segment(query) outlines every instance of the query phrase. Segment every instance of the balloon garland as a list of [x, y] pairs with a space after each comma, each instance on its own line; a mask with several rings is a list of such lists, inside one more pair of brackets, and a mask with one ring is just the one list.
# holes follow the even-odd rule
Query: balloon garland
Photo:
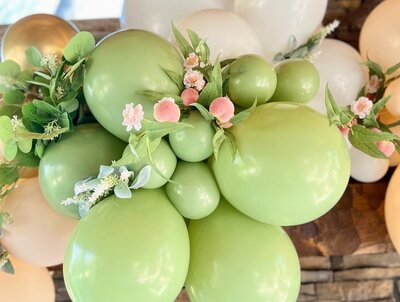
[[[78, 32], [66, 45], [62, 57], [41, 52], [36, 46], [26, 50], [26, 57], [32, 69], [24, 70], [13, 60], [0, 62], [0, 92], [3, 96], [0, 112], [0, 139], [2, 143], [0, 214], [0, 267], [5, 272], [14, 273], [11, 255], [28, 263], [45, 266], [61, 263], [64, 257], [64, 273], [68, 291], [74, 301], [173, 301], [184, 285], [192, 301], [294, 301], [298, 295], [300, 282], [300, 266], [294, 246], [281, 227], [306, 223], [323, 215], [337, 203], [346, 188], [350, 175], [363, 181], [375, 181], [376, 175], [386, 173], [390, 156], [400, 148], [400, 138], [390, 130], [400, 124], [392, 119], [387, 122], [383, 119], [385, 105], [391, 114], [396, 114], [396, 96], [390, 100], [390, 91], [395, 90], [399, 65], [387, 65], [367, 59], [368, 82], [365, 70], [358, 66], [359, 55], [341, 42], [324, 39], [339, 25], [336, 21], [309, 37], [322, 18], [326, 0], [317, 8], [307, 1], [302, 4], [317, 17], [296, 30], [299, 41], [289, 35], [279, 36], [290, 45], [261, 44], [257, 36], [274, 33], [255, 30], [235, 13], [215, 9], [196, 12], [172, 27], [172, 43], [151, 32], [138, 29], [130, 29], [113, 33], [96, 45], [93, 35], [88, 32]], [[333, 73], [348, 76], [355, 69], [353, 85], [344, 98], [341, 94], [342, 83], [327, 67], [336, 55], [344, 60]], [[260, 19], [262, 10], [238, 0], [234, 10], [251, 24]], [[390, 234], [396, 238], [395, 223], [391, 215], [396, 207], [396, 191], [391, 183], [388, 193], [386, 213]], [[39, 167], [39, 177], [20, 182], [20, 167]], [[376, 158], [376, 172], [358, 173], [363, 161]], [[338, 50], [323, 52], [318, 62], [317, 48]], [[307, 103], [327, 114], [322, 114], [309, 107]], [[270, 16], [278, 20], [284, 13]], [[23, 248], [28, 245], [31, 249], [28, 254]]]

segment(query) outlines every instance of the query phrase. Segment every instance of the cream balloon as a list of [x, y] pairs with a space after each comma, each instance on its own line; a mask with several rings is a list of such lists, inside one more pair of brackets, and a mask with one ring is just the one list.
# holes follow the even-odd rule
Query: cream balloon
[[380, 4], [370, 13], [362, 27], [359, 44], [361, 53], [363, 58], [367, 60], [367, 57], [381, 65], [384, 70], [400, 62], [400, 20], [399, 16], [400, 8], [400, 1], [396, 0], [386, 0]]
[[327, 8], [327, 0], [278, 0], [235, 0], [234, 11], [245, 19], [254, 29], [261, 40], [265, 56], [270, 62], [277, 53], [288, 51], [290, 36], [295, 36], [299, 45], [307, 41], [321, 24]]
[[[0, 270], [0, 301], [7, 302], [55, 302], [55, 289], [53, 281], [47, 269], [43, 267], [39, 267], [24, 263], [12, 257], [10, 258], [15, 271], [14, 275], [5, 273]], [[29, 246], [25, 248], [29, 250]]]
[[[393, 116], [393, 115], [386, 110], [385, 109], [380, 112], [379, 117], [379, 121], [387, 125], [396, 122], [400, 120], [400, 117]], [[389, 159], [389, 163], [390, 167], [394, 167], [399, 165], [400, 163], [400, 156], [399, 152], [395, 151], [390, 157]], [[396, 126], [396, 127], [389, 128], [394, 134], [400, 137], [400, 126]]]
[[136, 28], [151, 31], [160, 35], [167, 39], [171, 38], [172, 30], [172, 22], [176, 23], [194, 12], [206, 9], [227, 9], [229, 10], [233, 8], [233, 0], [204, 0], [198, 1], [176, 0], [125, 0], [121, 17], [120, 22], [122, 28]]
[[260, 41], [253, 29], [240, 17], [234, 13], [223, 10], [211, 9], [197, 12], [187, 17], [177, 24], [177, 28], [187, 37], [186, 29], [190, 29], [198, 33], [201, 38], [206, 39], [211, 51], [211, 60], [213, 63], [219, 54], [221, 59], [234, 58], [244, 54], [253, 54], [262, 55], [262, 50]]
[[358, 52], [351, 46], [341, 41], [333, 39], [325, 39], [320, 48], [320, 54], [315, 60], [314, 64], [320, 75], [320, 87], [318, 93], [308, 105], [321, 113], [326, 114], [325, 101], [325, 91], [327, 83], [337, 103], [341, 106], [346, 106], [355, 101], [360, 90], [366, 83], [368, 79], [367, 69], [361, 65], [362, 59]]
[[379, 180], [384, 177], [387, 172], [389, 168], [389, 159], [380, 159], [372, 157], [353, 147], [350, 147], [349, 152], [351, 160], [351, 177], [358, 181], [365, 183], [370, 183], [375, 182]]
[[387, 110], [393, 115], [399, 117], [400, 117], [400, 79], [397, 79], [389, 84], [385, 91], [385, 96], [392, 96], [386, 105]]
[[400, 179], [400, 166], [395, 171], [391, 178], [386, 192], [385, 203], [385, 218], [388, 231], [390, 237], [397, 251], [400, 252], [400, 221], [399, 217], [400, 211], [400, 185], [399, 187]]
[[32, 178], [21, 183], [5, 200], [3, 210], [11, 215], [13, 219], [13, 223], [3, 225], [3, 236], [1, 242], [11, 255], [25, 262], [40, 266], [54, 266], [62, 263], [69, 238], [77, 223], [76, 219], [71, 219], [60, 215], [52, 209], [46, 201], [40, 189], [38, 178]]

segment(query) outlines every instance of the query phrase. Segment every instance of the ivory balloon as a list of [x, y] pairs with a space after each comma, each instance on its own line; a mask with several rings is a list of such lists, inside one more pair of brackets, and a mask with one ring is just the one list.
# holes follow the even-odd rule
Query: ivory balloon
[[384, 70], [400, 62], [400, 34], [399, 30], [400, 24], [400, 20], [398, 17], [400, 9], [400, 1], [396, 0], [386, 0], [376, 7], [369, 15], [364, 24], [360, 36], [360, 50], [363, 58], [366, 59], [368, 57], [382, 66]]
[[20, 184], [6, 199], [4, 205], [4, 211], [10, 213], [13, 218], [13, 223], [3, 225], [4, 236], [1, 240], [1, 242], [11, 255], [28, 263], [40, 266], [54, 266], [62, 263], [69, 239], [75, 227], [77, 221], [60, 215], [52, 209], [45, 199], [40, 189], [38, 178], [32, 178]]
[[307, 40], [321, 24], [327, 8], [327, 0], [282, 0], [278, 1], [274, 0], [236, 0], [235, 3], [234, 11], [245, 19], [255, 30], [262, 42], [263, 51], [267, 59], [271, 60], [277, 53], [288, 50], [290, 36], [295, 35], [299, 45], [307, 41]]
[[348, 44], [334, 39], [326, 39], [322, 44], [320, 48], [321, 53], [316, 59], [314, 64], [320, 75], [320, 87], [317, 94], [308, 105], [318, 111], [324, 114], [326, 113], [325, 102], [325, 90], [327, 83], [337, 103], [341, 106], [346, 106], [355, 101], [360, 90], [364, 86], [368, 79], [367, 73], [367, 69], [360, 64], [362, 60], [358, 52]]
[[[379, 121], [387, 125], [396, 122], [400, 119], [400, 117], [393, 116], [392, 114], [387, 111], [389, 110], [382, 110], [379, 115]], [[400, 154], [396, 151], [390, 156], [389, 160], [389, 164], [391, 167], [398, 166], [400, 163]], [[400, 137], [400, 126], [396, 126], [389, 129], [394, 133], [394, 134]]]
[[14, 275], [5, 273], [0, 270], [0, 300], [6, 302], [55, 302], [55, 289], [53, 281], [47, 269], [43, 267], [39, 267], [24, 263], [12, 257], [11, 260], [15, 271]]
[[255, 54], [262, 55], [262, 50], [260, 41], [253, 29], [240, 17], [234, 13], [223, 10], [211, 9], [197, 12], [187, 17], [177, 24], [177, 28], [187, 37], [186, 29], [190, 29], [198, 33], [200, 37], [206, 39], [211, 51], [211, 61], [213, 62], [219, 54], [221, 60], [229, 58], [234, 58], [246, 54]]
[[351, 177], [358, 181], [365, 183], [370, 183], [375, 182], [379, 180], [384, 177], [387, 172], [389, 168], [389, 159], [380, 159], [372, 157], [353, 147], [350, 147], [349, 152], [351, 160], [351, 171], [350, 173]]
[[391, 114], [395, 116], [400, 117], [400, 79], [397, 79], [389, 84], [385, 91], [385, 96], [387, 96], [391, 95], [391, 97], [387, 104], [386, 103], [386, 108]]
[[390, 181], [386, 192], [385, 203], [385, 218], [388, 231], [390, 237], [397, 251], [400, 252], [400, 221], [399, 217], [400, 209], [400, 188], [399, 184], [400, 180], [400, 168], [397, 168], [392, 176]]
[[164, 1], [166, 0], [125, 0], [122, 15], [120, 21], [122, 28], [136, 28], [151, 31], [160, 35], [167, 39], [171, 38], [172, 30], [172, 22], [178, 22], [187, 16], [197, 11], [208, 9], [231, 9], [233, 6], [233, 0], [204, 0], [198, 1], [176, 0]]

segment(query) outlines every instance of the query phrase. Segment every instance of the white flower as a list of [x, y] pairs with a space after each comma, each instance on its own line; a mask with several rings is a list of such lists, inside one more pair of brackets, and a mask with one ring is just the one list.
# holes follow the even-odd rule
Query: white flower
[[351, 104], [351, 111], [357, 116], [362, 119], [363, 119], [368, 115], [369, 115], [371, 111], [373, 106], [373, 102], [366, 97], [361, 97], [355, 101]]
[[40, 61], [41, 66], [42, 66], [49, 69], [53, 75], [54, 74], [55, 74], [60, 64], [60, 60], [58, 59], [57, 55], [53, 54], [47, 54], [43, 56], [41, 62]]
[[56, 89], [55, 97], [59, 100], [63, 97], [65, 92], [63, 87], [62, 86], [58, 86]]
[[201, 91], [204, 87], [206, 83], [204, 79], [204, 77], [202, 73], [198, 71], [190, 70], [188, 71], [187, 71], [184, 77], [184, 84], [186, 88], [194, 88], [198, 91]]
[[141, 123], [144, 117], [144, 114], [143, 109], [141, 104], [136, 105], [135, 107], [133, 103], [129, 103], [131, 104], [126, 104], [124, 111], [123, 110], [122, 115], [124, 119], [122, 123], [122, 125], [127, 126], [126, 131], [130, 132], [133, 128], [137, 131], [141, 131]]
[[188, 57], [186, 58], [184, 62], [184, 66], [186, 70], [190, 70], [198, 66], [199, 66], [200, 61], [198, 56], [194, 53], [192, 53], [194, 52], [190, 53]]
[[18, 127], [24, 127], [24, 126], [21, 119], [18, 119], [18, 118], [15, 114], [11, 120], [11, 123], [13, 127], [14, 132], [16, 130], [17, 130]]
[[128, 170], [127, 169], [126, 167], [122, 166], [120, 169], [120, 180], [127, 183], [132, 175], [133, 175], [133, 172]]

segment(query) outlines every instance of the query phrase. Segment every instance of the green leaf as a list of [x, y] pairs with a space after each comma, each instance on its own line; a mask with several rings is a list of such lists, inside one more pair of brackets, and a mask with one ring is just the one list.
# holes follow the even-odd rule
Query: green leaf
[[24, 70], [18, 74], [16, 78], [17, 81], [19, 82], [20, 86], [22, 85], [21, 89], [22, 88], [26, 89], [29, 87], [29, 83], [26, 81], [32, 80], [33, 74], [31, 70]]
[[132, 197], [132, 194], [127, 184], [123, 182], [121, 182], [114, 188], [114, 192], [116, 196], [117, 197], [121, 199], [127, 199]]
[[3, 95], [3, 99], [6, 104], [22, 104], [25, 99], [25, 94], [20, 90], [12, 90], [7, 92]]
[[185, 123], [180, 122], [176, 123], [172, 122], [162, 122], [146, 121], [142, 121], [143, 129], [146, 129], [146, 132], [151, 140], [158, 139], [156, 138], [161, 138], [169, 134], [177, 131], [187, 127], [193, 127], [192, 125]]
[[235, 61], [236, 61], [236, 58], [232, 59], [226, 59], [220, 62], [221, 69], [222, 68], [223, 68], [231, 64]]
[[0, 185], [1, 187], [15, 183], [19, 178], [18, 170], [17, 166], [13, 165], [7, 165], [4, 164], [0, 165]]
[[146, 90], [141, 94], [149, 100], [153, 102], [157, 102], [163, 98], [166, 97], [170, 97], [174, 99], [176, 104], [179, 105], [183, 105], [183, 102], [181, 97], [180, 96], [168, 93], [163, 93], [151, 90]]
[[347, 125], [352, 119], [353, 118], [349, 113], [348, 108], [340, 108], [336, 103], [329, 89], [328, 84], [326, 87], [325, 99], [325, 103], [327, 111], [327, 114], [331, 125], [333, 124], [339, 126]]
[[256, 99], [251, 107], [247, 109], [242, 111], [233, 117], [230, 121], [233, 125], [237, 125], [239, 123], [244, 121], [250, 117], [250, 116], [256, 108], [257, 106], [257, 99]]
[[78, 33], [69, 41], [64, 50], [64, 56], [67, 61], [73, 64], [86, 57], [91, 54], [95, 47], [95, 39], [93, 35], [89, 32], [85, 31], [82, 31]]
[[400, 63], [398, 63], [394, 65], [387, 69], [386, 74], [389, 75], [390, 75], [394, 73], [399, 69], [400, 69]]
[[40, 159], [36, 156], [34, 152], [32, 151], [28, 153], [24, 153], [19, 150], [16, 156], [15, 160], [18, 166], [21, 167], [38, 167], [40, 162]]
[[40, 158], [42, 158], [44, 154], [45, 150], [45, 146], [42, 140], [40, 139], [38, 139], [35, 146], [35, 150], [34, 153]]
[[21, 70], [20, 66], [15, 61], [11, 60], [6, 60], [2, 62], [0, 62], [0, 75], [4, 75], [13, 77], [14, 78], [15, 78], [20, 74]]
[[21, 107], [12, 105], [7, 105], [3, 103], [4, 104], [0, 104], [0, 116], [5, 116], [12, 117], [15, 115], [19, 118], [22, 116]]
[[213, 139], [214, 155], [215, 159], [218, 159], [219, 151], [222, 144], [225, 141], [226, 137], [223, 129], [218, 129], [215, 134], [213, 138]]
[[49, 134], [42, 133], [38, 133], [26, 131], [22, 131], [17, 135], [22, 138], [27, 138], [39, 140], [51, 140], [60, 135], [64, 133], [69, 132], [69, 128], [67, 127], [66, 127], [58, 130], [56, 130]]
[[51, 80], [51, 76], [50, 76], [47, 74], [43, 72], [37, 71], [35, 71], [34, 74], [46, 80], [46, 81], [50, 81]]
[[19, 150], [20, 150], [24, 153], [29, 153], [31, 151], [32, 147], [32, 139], [30, 138], [18, 138], [18, 146]]
[[27, 60], [29, 64], [35, 67], [42, 67], [41, 63], [43, 56], [39, 50], [35, 47], [29, 47], [25, 52]]
[[165, 72], [171, 80], [175, 83], [179, 90], [183, 90], [183, 75], [170, 70], [164, 69]]
[[82, 85], [83, 85], [84, 75], [85, 70], [84, 66], [80, 65], [78, 69], [73, 73], [71, 84], [71, 88], [75, 91], [79, 90]]
[[10, 260], [11, 259], [7, 259], [5, 262], [0, 268], [4, 273], [10, 274], [14, 275], [15, 273], [14, 267], [13, 266]]
[[205, 40], [202, 40], [199, 44], [195, 50], [199, 55], [202, 62], [207, 65], [211, 62], [209, 62], [210, 58], [210, 49]]
[[225, 131], [226, 141], [228, 144], [229, 149], [231, 153], [232, 158], [232, 162], [235, 159], [237, 151], [237, 146], [236, 139], [232, 132], [231, 132], [228, 130]]
[[18, 147], [16, 142], [14, 141], [9, 141], [5, 143], [4, 148], [4, 153], [7, 160], [10, 161], [14, 160], [14, 159], [16, 156], [18, 151]]
[[197, 48], [200, 44], [202, 41], [202, 40], [198, 35], [197, 33], [190, 29], [187, 29], [187, 32], [190, 40], [192, 44], [193, 49], [197, 49]]
[[11, 119], [7, 116], [1, 116], [0, 119], [0, 139], [3, 143], [7, 143], [6, 142], [13, 139], [13, 127], [11, 121]]
[[205, 120], [211, 121], [214, 120], [214, 117], [204, 106], [199, 103], [193, 103], [189, 105], [193, 107], [194, 107], [198, 110]]
[[62, 113], [57, 108], [44, 101], [38, 100], [33, 100], [33, 105], [38, 109], [53, 116], [58, 116]]
[[79, 101], [77, 99], [73, 99], [71, 100], [62, 102], [59, 106], [61, 106], [66, 112], [71, 113], [76, 111], [79, 107]]
[[368, 128], [380, 128], [380, 126], [376, 118], [378, 114], [384, 107], [389, 100], [390, 100], [391, 96], [386, 96], [379, 100], [375, 103], [374, 104], [369, 115], [367, 115], [363, 121], [363, 125]]
[[207, 83], [203, 90], [201, 92], [199, 96], [199, 98], [197, 102], [198, 103], [206, 107], [210, 107], [209, 106], [213, 100], [220, 96], [218, 93], [218, 89], [215, 84], [215, 82], [210, 82], [208, 83]]
[[188, 57], [190, 53], [195, 52], [194, 48], [192, 47], [180, 32], [175, 26], [176, 25], [172, 24], [173, 33], [178, 46], [183, 56], [186, 58]]
[[367, 66], [369, 68], [371, 76], [372, 75], [376, 74], [379, 78], [384, 80], [385, 78], [384, 74], [380, 65], [375, 62], [371, 61], [372, 60], [366, 59], [368, 60], [362, 63]]
[[223, 90], [223, 82], [222, 77], [221, 68], [219, 60], [219, 57], [218, 57], [213, 68], [212, 73], [211, 75], [212, 79], [211, 81], [214, 83], [216, 88], [217, 88], [217, 92], [218, 96], [222, 96]]

